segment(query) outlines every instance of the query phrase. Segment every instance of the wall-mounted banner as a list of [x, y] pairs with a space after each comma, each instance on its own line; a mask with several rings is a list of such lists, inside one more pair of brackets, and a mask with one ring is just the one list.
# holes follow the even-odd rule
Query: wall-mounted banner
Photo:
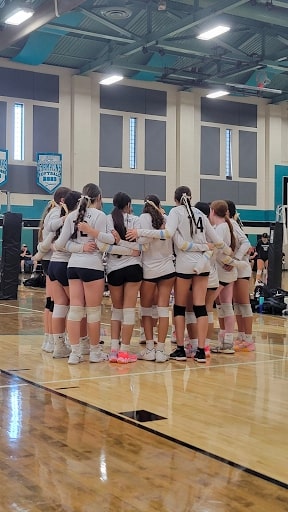
[[62, 154], [56, 153], [37, 153], [37, 184], [49, 193], [53, 193], [55, 189], [61, 185], [62, 181]]
[[0, 186], [6, 183], [8, 178], [8, 150], [4, 150], [0, 149]]

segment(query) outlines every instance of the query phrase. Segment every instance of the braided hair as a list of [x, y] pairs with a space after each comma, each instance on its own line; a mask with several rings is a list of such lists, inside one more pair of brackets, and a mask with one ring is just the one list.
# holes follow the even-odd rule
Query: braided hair
[[231, 246], [232, 251], [234, 251], [236, 246], [236, 241], [234, 233], [232, 224], [230, 220], [229, 215], [228, 205], [226, 201], [222, 200], [217, 200], [212, 202], [210, 206], [217, 216], [221, 218], [224, 218], [226, 223], [227, 223], [229, 228], [231, 239], [230, 248]]
[[175, 201], [177, 201], [186, 208], [190, 225], [190, 232], [192, 238], [193, 236], [193, 223], [197, 232], [197, 228], [196, 221], [194, 214], [191, 204], [191, 191], [189, 187], [185, 186], [180, 186], [175, 190], [174, 197]]
[[77, 237], [78, 223], [83, 222], [86, 212], [87, 208], [88, 208], [94, 203], [97, 198], [101, 197], [101, 189], [97, 185], [93, 183], [89, 183], [83, 187], [82, 193], [78, 210], [78, 214], [75, 223], [74, 231], [72, 235], [71, 234], [71, 239], [76, 239]]
[[162, 212], [160, 208], [160, 200], [158, 196], [151, 194], [146, 196], [144, 202], [145, 202], [143, 210], [143, 213], [147, 213], [150, 214], [153, 228], [158, 230], [159, 229], [163, 226], [164, 221], [164, 217]]
[[40, 221], [38, 233], [38, 240], [39, 242], [43, 241], [43, 236], [44, 222], [47, 215], [53, 208], [60, 204], [62, 198], [64, 198], [65, 199], [67, 195], [70, 191], [70, 189], [66, 187], [59, 187], [55, 192], [53, 198], [48, 204], [44, 211], [44, 212]]
[[125, 207], [131, 204], [131, 197], [127, 194], [123, 192], [117, 192], [113, 198], [113, 203], [114, 207], [111, 214], [113, 221], [115, 230], [117, 231], [121, 239], [125, 241], [126, 232], [126, 228], [124, 222], [123, 211]]

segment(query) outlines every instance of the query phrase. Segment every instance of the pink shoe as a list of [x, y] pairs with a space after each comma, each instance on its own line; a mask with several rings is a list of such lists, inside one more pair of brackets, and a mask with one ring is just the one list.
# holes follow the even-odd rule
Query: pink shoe
[[240, 343], [237, 345], [235, 346], [234, 344], [234, 348], [236, 352], [246, 352], [255, 351], [255, 343], [253, 342], [248, 342], [242, 341], [242, 343]]
[[113, 363], [117, 363], [118, 355], [118, 351], [116, 350], [111, 350], [110, 354], [109, 355], [109, 362]]
[[211, 354], [210, 347], [211, 346], [207, 345], [204, 347], [206, 358], [209, 357], [211, 357]]
[[135, 362], [137, 361], [137, 354], [133, 354], [128, 352], [120, 352], [120, 351], [118, 352], [117, 363], [124, 364]]

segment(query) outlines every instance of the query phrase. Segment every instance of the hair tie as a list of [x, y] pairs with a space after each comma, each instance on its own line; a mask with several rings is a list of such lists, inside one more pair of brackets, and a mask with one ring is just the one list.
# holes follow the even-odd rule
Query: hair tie
[[148, 199], [146, 199], [145, 203], [148, 204], [158, 211], [162, 216], [163, 214], [162, 210], [158, 207], [156, 206], [154, 202]]
[[87, 208], [90, 206], [92, 201], [90, 197], [86, 195], [81, 195], [81, 202], [84, 198], [87, 202]]

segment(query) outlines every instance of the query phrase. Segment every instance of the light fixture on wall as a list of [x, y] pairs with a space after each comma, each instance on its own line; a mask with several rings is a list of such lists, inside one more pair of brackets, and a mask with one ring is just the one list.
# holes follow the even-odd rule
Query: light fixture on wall
[[5, 24], [13, 25], [17, 26], [21, 24], [33, 16], [34, 12], [32, 9], [26, 8], [20, 8], [11, 12], [9, 16], [4, 20]]
[[124, 77], [120, 75], [111, 75], [101, 80], [99, 83], [102, 85], [110, 85], [122, 80]]
[[226, 95], [229, 95], [229, 91], [221, 90], [216, 90], [206, 95], [207, 98], [215, 99]]
[[201, 33], [197, 36], [197, 39], [205, 40], [209, 40], [225, 33], [229, 31], [231, 27], [227, 26], [220, 25]]

